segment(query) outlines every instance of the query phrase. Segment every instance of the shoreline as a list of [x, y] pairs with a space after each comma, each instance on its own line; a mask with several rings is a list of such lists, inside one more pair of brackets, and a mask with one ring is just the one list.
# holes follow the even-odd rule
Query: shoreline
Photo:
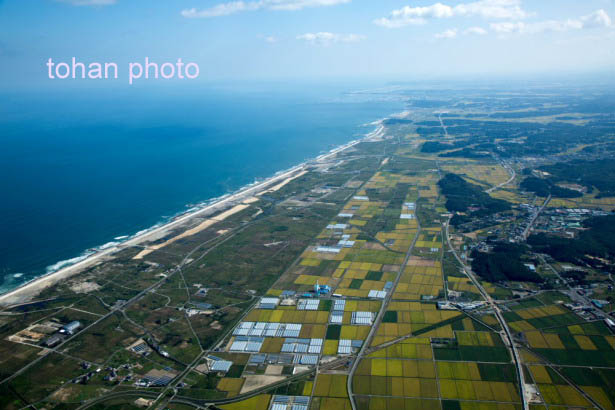
[[52, 286], [61, 280], [66, 279], [106, 260], [112, 258], [115, 253], [128, 247], [140, 245], [144, 242], [155, 240], [165, 235], [172, 229], [179, 227], [193, 218], [225, 210], [251, 197], [258, 196], [277, 186], [281, 187], [286, 184], [288, 179], [294, 179], [306, 172], [306, 168], [311, 164], [331, 158], [361, 142], [376, 138], [381, 138], [384, 134], [384, 127], [381, 122], [388, 117], [369, 124], [370, 125], [378, 125], [376, 129], [366, 134], [361, 138], [350, 141], [312, 159], [307, 160], [286, 170], [282, 170], [260, 182], [256, 182], [240, 188], [236, 191], [203, 202], [204, 206], [178, 214], [170, 220], [138, 232], [122, 242], [112, 242], [100, 246], [94, 253], [78, 256], [67, 261], [80, 259], [74, 263], [37, 277], [5, 293], [0, 295], [0, 308], [28, 302], [46, 288]]

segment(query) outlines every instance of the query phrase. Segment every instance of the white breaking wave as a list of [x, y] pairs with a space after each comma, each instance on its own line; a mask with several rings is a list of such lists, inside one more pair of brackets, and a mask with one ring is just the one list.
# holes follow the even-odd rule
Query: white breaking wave
[[46, 268], [46, 272], [49, 274], [57, 271], [63, 268], [74, 264], [84, 260], [94, 253], [96, 252], [88, 251], [79, 256], [69, 259], [63, 260], [51, 265]]
[[[246, 184], [233, 192], [223, 194], [223, 195], [206, 200], [196, 205], [185, 211], [179, 212], [175, 215], [148, 228], [139, 231], [132, 235], [124, 235], [115, 237], [113, 241], [86, 251], [76, 257], [60, 261], [47, 267], [46, 274], [51, 274], [61, 269], [80, 262], [84, 260], [99, 251], [107, 249], [120, 244], [118, 241], [135, 238], [145, 234], [162, 226], [180, 215], [189, 214], [221, 201], [231, 196], [264, 182], [271, 178], [255, 178], [254, 182]], [[334, 152], [342, 150], [359, 142], [361, 140], [353, 140], [330, 150], [326, 154], [322, 154], [312, 159], [308, 159], [297, 165], [274, 173], [273, 177], [284, 174], [293, 170], [297, 170], [312, 161], [317, 160]], [[389, 118], [400, 118], [408, 114], [408, 110], [364, 125], [366, 126], [376, 126], [376, 129], [365, 135], [366, 138], [381, 137], [385, 132], [384, 121]], [[14, 274], [16, 278], [24, 274]], [[31, 280], [36, 280], [36, 277]], [[0, 291], [0, 294], [4, 292]]]
[[102, 245], [97, 248], [98, 250], [102, 250], [110, 248], [115, 246], [119, 244], [119, 242], [109, 242], [107, 243]]
[[403, 118], [410, 114], [412, 112], [408, 110], [407, 110], [399, 113], [397, 113], [390, 115], [390, 118], [399, 119]]

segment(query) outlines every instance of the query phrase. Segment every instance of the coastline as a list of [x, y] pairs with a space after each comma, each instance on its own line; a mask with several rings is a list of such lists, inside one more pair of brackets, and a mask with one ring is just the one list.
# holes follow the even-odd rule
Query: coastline
[[376, 125], [376, 129], [368, 133], [362, 138], [357, 139], [336, 147], [325, 153], [285, 170], [280, 171], [265, 180], [245, 186], [234, 192], [204, 202], [204, 206], [182, 213], [166, 223], [158, 224], [139, 232], [122, 242], [111, 242], [98, 247], [95, 252], [70, 259], [67, 261], [76, 260], [76, 262], [33, 279], [5, 293], [0, 295], [0, 307], [4, 307], [27, 302], [31, 300], [43, 290], [86, 269], [112, 258], [115, 253], [125, 248], [140, 245], [145, 242], [156, 240], [176, 228], [196, 217], [205, 216], [228, 209], [253, 197], [261, 195], [271, 189], [277, 190], [287, 183], [305, 173], [307, 168], [310, 164], [329, 159], [361, 142], [376, 138], [381, 138], [384, 134], [384, 127], [382, 123], [386, 118], [365, 125]]

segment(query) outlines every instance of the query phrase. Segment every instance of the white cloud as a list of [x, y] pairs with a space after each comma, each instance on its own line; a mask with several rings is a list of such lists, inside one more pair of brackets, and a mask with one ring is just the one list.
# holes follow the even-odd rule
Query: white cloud
[[181, 10], [181, 15], [187, 18], [208, 18], [228, 15], [246, 11], [251, 11], [263, 9], [272, 10], [282, 10], [289, 11], [300, 10], [304, 8], [330, 6], [341, 4], [348, 3], [352, 0], [260, 0], [256, 1], [233, 1], [225, 3], [221, 3], [209, 8], [199, 10], [195, 8]]
[[463, 34], [468, 35], [484, 35], [488, 34], [487, 30], [481, 27], [476, 27], [471, 27], [464, 30]]
[[268, 8], [275, 10], [299, 10], [304, 8], [313, 7], [331, 6], [341, 4], [348, 3], [352, 0], [263, 0], [258, 3], [266, 3]]
[[267, 43], [275, 43], [279, 40], [274, 36], [265, 36], [264, 39]]
[[461, 31], [456, 28], [452, 28], [436, 34], [433, 36], [437, 39], [452, 39], [457, 38], [460, 34], [467, 35], [485, 35], [489, 32], [481, 27], [475, 26], [474, 27], [470, 27], [462, 31]]
[[58, 0], [64, 3], [67, 3], [76, 6], [101, 6], [112, 5], [116, 4], [116, 0]]
[[457, 29], [449, 29], [445, 31], [444, 32], [435, 34], [435, 38], [438, 39], [452, 39], [457, 37], [458, 31]]
[[480, 17], [492, 19], [522, 19], [530, 15], [521, 8], [521, 0], [480, 0], [469, 3], [464, 3], [453, 6], [446, 5], [438, 2], [429, 6], [419, 7], [414, 7], [406, 6], [400, 9], [394, 10], [386, 17], [380, 18], [374, 21], [375, 24], [390, 28], [397, 28], [409, 25], [417, 25], [424, 24], [429, 20], [456, 17]]
[[563, 32], [567, 31], [605, 27], [611, 27], [613, 24], [611, 18], [604, 10], [600, 9], [591, 14], [574, 19], [560, 20], [548, 20], [534, 23], [516, 22], [507, 22], [491, 23], [490, 28], [495, 32], [501, 34], [532, 34], [548, 32]]
[[303, 40], [311, 44], [318, 45], [329, 45], [333, 43], [348, 43], [357, 42], [365, 39], [366, 37], [362, 35], [354, 34], [342, 34], [326, 32], [320, 32], [316, 33], [307, 33], [299, 35], [296, 38], [299, 40]]
[[235, 1], [216, 5], [208, 9], [198, 10], [195, 8], [182, 10], [181, 15], [187, 18], [200, 18], [215, 17], [233, 14], [238, 12], [258, 9], [257, 2], [252, 2]]
[[581, 21], [583, 22], [584, 28], [607, 27], [609, 27], [613, 25], [612, 21], [610, 17], [604, 9], [600, 9], [588, 15], [581, 17]]

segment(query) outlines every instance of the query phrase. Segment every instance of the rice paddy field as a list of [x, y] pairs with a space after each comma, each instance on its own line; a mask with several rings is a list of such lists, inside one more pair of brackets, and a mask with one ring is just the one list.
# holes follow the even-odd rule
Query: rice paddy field
[[[370, 409], [375, 408], [391, 409], [402, 408], [454, 408], [521, 408], [515, 371], [499, 334], [488, 331], [476, 331], [460, 329], [488, 328], [468, 317], [460, 317], [455, 322], [455, 331], [449, 324], [422, 335], [403, 339], [373, 352], [360, 362], [353, 380], [353, 390], [360, 408]], [[431, 321], [443, 319], [434, 317]]]
[[518, 190], [509, 188], [505, 188], [503, 189], [499, 189], [489, 194], [494, 198], [505, 200], [511, 203], [515, 204], [528, 203], [532, 201], [530, 197], [519, 192]]
[[347, 375], [343, 374], [330, 374], [322, 373], [317, 376], [313, 394], [311, 410], [348, 410], [353, 409], [348, 398], [347, 387]]
[[[442, 288], [441, 262], [415, 259], [402, 273], [402, 265], [413, 242], [420, 239], [422, 245], [441, 249], [441, 233], [427, 233], [416, 239], [418, 225], [415, 205], [419, 189], [410, 185], [412, 178], [394, 173], [377, 173], [370, 179], [351, 197], [342, 210], [314, 240], [295, 263], [268, 291], [265, 299], [256, 302], [253, 308], [241, 320], [240, 326], [300, 325], [296, 338], [264, 335], [263, 331], [248, 330], [238, 334], [239, 325], [225, 344], [225, 358], [232, 357], [233, 364], [241, 361], [243, 368], [217, 380], [216, 390], [228, 397], [246, 392], [250, 379], [256, 375], [281, 377], [291, 375], [296, 364], [268, 365], [269, 361], [285, 355], [290, 344], [320, 339], [321, 347], [312, 351], [319, 357], [336, 356], [343, 352], [356, 352], [370, 332], [372, 321], [381, 309], [382, 297], [369, 297], [374, 292], [392, 292], [393, 284], [399, 275], [403, 276], [402, 285], [405, 289], [418, 280], [424, 282], [424, 295], [438, 295]], [[346, 375], [321, 373], [317, 375], [311, 394], [313, 399], [312, 408], [344, 408], [351, 405], [346, 394]], [[432, 315], [438, 314], [431, 304], [426, 318], [414, 323], [417, 330], [422, 323], [440, 319]], [[243, 339], [255, 346], [259, 351], [235, 351]], [[409, 312], [403, 312], [400, 316], [411, 331]], [[321, 297], [313, 292], [326, 285], [329, 290]], [[343, 304], [338, 306], [339, 299], [331, 298], [332, 293], [343, 297]], [[253, 364], [261, 356], [266, 358], [263, 364]], [[395, 333], [404, 332], [403, 328]]]
[[518, 333], [518, 338], [523, 339], [522, 359], [526, 369], [527, 380], [534, 384], [539, 394], [537, 402], [541, 402], [550, 408], [596, 408], [613, 409], [615, 401], [615, 338], [603, 321], [586, 321], [561, 304], [569, 300], [567, 296], [556, 292], [548, 292], [539, 296], [510, 304], [511, 311], [503, 313], [511, 329]]
[[382, 322], [377, 331], [372, 343], [375, 346], [408, 334], [415, 334], [420, 331], [427, 331], [435, 337], [453, 337], [453, 331], [451, 325], [442, 323], [461, 316], [460, 312], [456, 311], [438, 310], [434, 303], [409, 302], [393, 301], [389, 305]]
[[442, 170], [458, 174], [471, 183], [479, 185], [485, 188], [489, 188], [495, 186], [508, 180], [510, 177], [509, 173], [501, 166], [494, 164], [461, 163], [453, 164], [447, 163], [441, 167]]
[[[353, 399], [359, 409], [510, 410], [522, 408], [515, 365], [500, 333], [499, 322], [489, 309], [481, 308], [468, 312], [438, 308], [437, 301], [447, 300], [449, 290], [472, 300], [481, 299], [480, 292], [468, 278], [459, 273], [445, 275], [443, 269], [445, 242], [438, 216], [445, 211], [439, 196], [433, 162], [423, 161], [412, 176], [397, 172], [379, 171], [364, 182], [356, 184], [357, 191], [349, 197], [341, 212], [329, 220], [328, 225], [268, 292], [266, 296], [279, 299], [277, 305], [263, 308], [257, 303], [241, 321], [246, 322], [301, 324], [298, 339], [322, 339], [322, 346], [317, 355], [321, 365], [294, 393], [310, 397], [310, 409], [352, 409], [347, 386], [352, 357], [365, 348], [365, 353], [358, 362], [351, 381]], [[506, 301], [505, 319], [521, 341], [527, 381], [535, 386], [541, 398], [532, 403], [531, 409], [593, 408], [597, 403], [604, 408], [612, 409], [615, 373], [596, 367], [602, 364], [615, 367], [615, 338], [603, 326], [585, 321], [556, 302], [557, 296], [545, 294], [543, 298]], [[311, 368], [295, 364], [255, 366], [247, 362], [255, 355], [283, 355], [286, 339], [282, 337], [264, 337], [259, 352], [235, 354], [233, 361], [244, 364], [240, 370], [219, 379], [216, 389], [227, 397], [243, 392], [251, 375], [277, 373], [278, 378]], [[500, 166], [452, 160], [445, 162], [441, 169], [461, 173], [470, 182], [487, 187], [507, 181], [509, 173]], [[270, 409], [274, 395], [260, 395], [226, 408]], [[482, 281], [486, 291], [497, 298], [510, 299], [512, 292]], [[513, 202], [524, 200], [512, 192], [500, 190], [493, 193]], [[332, 370], [322, 366], [322, 362], [348, 357]], [[311, 309], [300, 308], [299, 300], [315, 298]], [[393, 168], [401, 161], [418, 161], [406, 156], [389, 161]], [[314, 289], [327, 285], [330, 290], [324, 295], [314, 295]], [[381, 320], [372, 332], [371, 321], [380, 314]], [[392, 295], [390, 300], [384, 301], [377, 293]], [[367, 321], [357, 322], [357, 316], [368, 317]], [[236, 340], [230, 337], [226, 349]], [[583, 367], [594, 363], [596, 368]]]
[[426, 260], [418, 257], [412, 257], [404, 269], [399, 283], [392, 297], [396, 300], [410, 300], [419, 301], [426, 297], [433, 298], [438, 298], [443, 296], [444, 290], [444, 282], [442, 273], [441, 262], [439, 261]]
[[608, 211], [615, 209], [615, 198], [612, 197], [596, 198], [599, 193], [595, 192], [591, 194], [586, 194], [581, 197], [572, 199], [554, 198], [549, 202], [548, 206], [555, 208], [599, 208]]

